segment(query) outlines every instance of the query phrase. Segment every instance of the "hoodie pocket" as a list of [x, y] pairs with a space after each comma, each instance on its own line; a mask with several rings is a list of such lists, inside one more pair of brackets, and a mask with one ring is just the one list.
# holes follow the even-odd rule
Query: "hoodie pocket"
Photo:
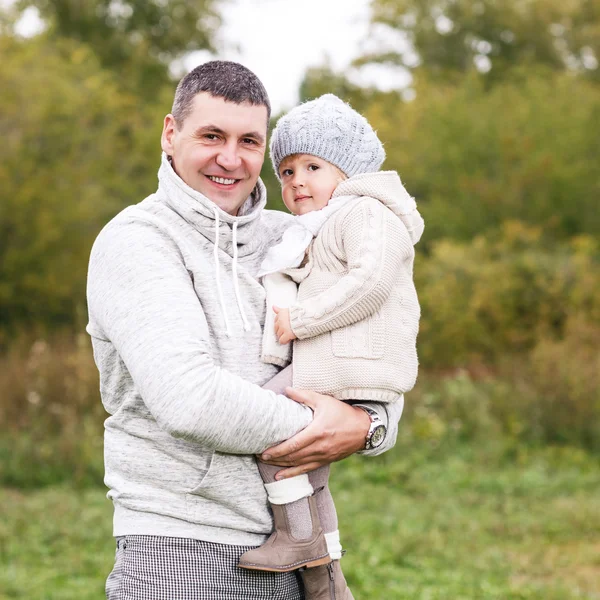
[[200, 479], [196, 481], [194, 487], [187, 493], [199, 495], [202, 495], [202, 490], [206, 484], [209, 477], [211, 473], [211, 468], [214, 472], [213, 465], [215, 461], [215, 456], [216, 452], [212, 451], [209, 458], [207, 460], [207, 465], [205, 470]]
[[384, 320], [379, 310], [369, 317], [351, 325], [331, 331], [332, 349], [334, 356], [342, 358], [355, 358], [378, 359], [383, 357], [385, 345], [385, 333]]
[[213, 513], [210, 519], [213, 523], [222, 526], [230, 526], [241, 517], [260, 524], [260, 533], [265, 525], [269, 527], [269, 515], [266, 509], [266, 493], [254, 457], [246, 455], [233, 455], [214, 452], [211, 459], [207, 472], [195, 487], [188, 494], [188, 503], [192, 518], [206, 520], [206, 505], [197, 502], [201, 499], [219, 506], [218, 514]]
[[236, 455], [220, 453], [215, 451], [212, 455], [206, 473], [193, 489], [188, 493], [209, 498], [218, 497], [235, 489], [246, 490], [255, 488], [265, 494], [263, 486], [254, 457], [247, 455]]

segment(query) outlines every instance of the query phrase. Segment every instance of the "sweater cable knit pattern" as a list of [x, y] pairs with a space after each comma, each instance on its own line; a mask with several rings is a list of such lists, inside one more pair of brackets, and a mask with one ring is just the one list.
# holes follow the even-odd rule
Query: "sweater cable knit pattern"
[[424, 225], [413, 200], [406, 192], [395, 172], [384, 172], [352, 178], [340, 184], [334, 195], [359, 195], [325, 223], [309, 249], [309, 256], [306, 266], [285, 271], [299, 286], [297, 302], [290, 307], [291, 326], [298, 339], [294, 344], [294, 387], [319, 391], [343, 400], [358, 399], [392, 402], [415, 385], [418, 365], [416, 347], [420, 309], [413, 281], [414, 244], [419, 240]]

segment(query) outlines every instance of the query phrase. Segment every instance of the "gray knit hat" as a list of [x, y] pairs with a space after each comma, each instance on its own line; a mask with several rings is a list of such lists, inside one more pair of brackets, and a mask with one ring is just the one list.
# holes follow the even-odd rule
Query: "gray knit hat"
[[321, 158], [336, 166], [349, 177], [358, 174], [378, 171], [386, 157], [382, 144], [366, 119], [334, 94], [326, 94], [314, 100], [306, 102], [296, 107], [279, 119], [271, 137], [270, 150], [271, 161], [279, 179], [279, 165], [283, 159], [293, 154], [310, 154]]

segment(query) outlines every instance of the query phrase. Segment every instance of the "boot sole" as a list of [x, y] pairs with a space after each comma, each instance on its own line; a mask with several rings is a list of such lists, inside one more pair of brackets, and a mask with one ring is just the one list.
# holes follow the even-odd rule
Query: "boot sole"
[[313, 560], [296, 563], [286, 566], [278, 567], [238, 562], [238, 567], [244, 568], [246, 569], [273, 572], [287, 572], [303, 568], [308, 568], [320, 566], [331, 563], [333, 561], [332, 560], [329, 555]]

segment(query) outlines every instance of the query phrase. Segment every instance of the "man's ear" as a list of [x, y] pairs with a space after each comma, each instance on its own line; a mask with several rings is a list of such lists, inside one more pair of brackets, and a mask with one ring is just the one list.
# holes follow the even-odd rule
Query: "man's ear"
[[167, 114], [164, 120], [163, 129], [161, 137], [161, 146], [163, 151], [169, 156], [173, 156], [173, 139], [176, 131], [176, 125], [175, 120], [172, 114]]

